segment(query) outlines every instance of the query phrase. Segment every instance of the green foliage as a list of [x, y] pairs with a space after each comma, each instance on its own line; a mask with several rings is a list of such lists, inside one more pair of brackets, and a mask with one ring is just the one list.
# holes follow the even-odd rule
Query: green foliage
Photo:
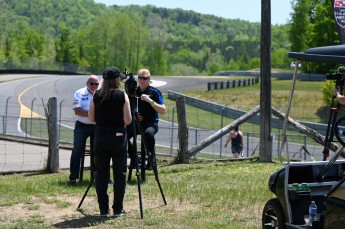
[[[231, 20], [179, 9], [158, 8], [153, 6], [106, 6], [102, 4], [97, 4], [90, 0], [34, 0], [28, 1], [13, 0], [9, 1], [0, 1], [1, 14], [0, 35], [0, 68], [34, 68], [76, 71], [83, 70], [99, 74], [106, 66], [115, 65], [122, 69], [126, 68], [132, 72], [136, 72], [139, 68], [148, 67], [154, 75], [164, 75], [174, 73], [174, 69], [179, 68], [175, 74], [212, 75], [217, 71], [231, 69], [239, 69], [244, 70], [259, 67], [260, 49], [260, 23], [252, 23], [240, 20]], [[274, 50], [289, 50], [289, 43], [286, 26], [272, 26], [272, 42]], [[284, 65], [275, 60], [272, 67], [280, 67]]]
[[[70, 37], [70, 33], [68, 29], [65, 25], [61, 25], [61, 34], [60, 38], [56, 42], [56, 61], [59, 62], [71, 64], [79, 64], [78, 57], [76, 46]], [[67, 65], [64, 70], [67, 71], [76, 71], [76, 69], [75, 68], [71, 68]]]
[[309, 47], [308, 44], [309, 39], [310, 41], [311, 27], [310, 17], [311, 9], [311, 5], [310, 0], [294, 0], [292, 3], [292, 7], [294, 11], [293, 15], [292, 13], [292, 18], [290, 27], [289, 36], [291, 43], [291, 51], [295, 51], [300, 52], [305, 50]]
[[271, 61], [272, 59], [272, 66], [276, 66], [274, 67], [283, 69], [290, 65], [291, 60], [288, 59], [290, 58], [287, 58], [288, 51], [286, 49], [282, 48], [278, 48], [272, 52]]
[[[291, 51], [295, 51], [302, 52], [310, 48], [325, 46], [329, 46], [339, 44], [339, 39], [335, 27], [335, 21], [333, 13], [332, 1], [318, 0], [294, 0], [292, 2], [294, 13], [292, 14], [292, 18], [290, 26], [289, 34], [291, 45]], [[336, 68], [336, 65], [332, 64], [306, 62], [302, 64], [303, 71], [311, 73], [326, 73]]]
[[324, 84], [322, 85], [321, 90], [323, 95], [323, 99], [326, 104], [330, 106], [332, 105], [333, 95], [333, 90], [335, 87], [335, 82], [331, 80], [326, 80]]

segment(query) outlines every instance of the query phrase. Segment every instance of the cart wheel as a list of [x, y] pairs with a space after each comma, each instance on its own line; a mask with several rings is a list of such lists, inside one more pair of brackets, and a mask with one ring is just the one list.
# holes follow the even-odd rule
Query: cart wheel
[[285, 216], [283, 210], [279, 201], [277, 197], [268, 201], [265, 206], [263, 210], [262, 217], [262, 228], [267, 229], [273, 228], [278, 229], [285, 229]]

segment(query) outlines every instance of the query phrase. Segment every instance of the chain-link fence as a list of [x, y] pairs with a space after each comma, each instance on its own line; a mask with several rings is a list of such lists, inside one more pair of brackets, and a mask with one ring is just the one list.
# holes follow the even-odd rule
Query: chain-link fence
[[[0, 133], [2, 140], [0, 143], [0, 172], [5, 172], [9, 170], [8, 164], [14, 164], [23, 165], [27, 163], [35, 163], [41, 165], [45, 162], [48, 151], [48, 128], [45, 114], [47, 101], [36, 98], [33, 99], [23, 98], [18, 102], [18, 98], [10, 97], [0, 97]], [[157, 154], [161, 154], [169, 156], [176, 156], [179, 144], [178, 139], [178, 129], [177, 122], [173, 119], [176, 115], [175, 107], [167, 107], [167, 115], [161, 117], [171, 121], [160, 120], [159, 125], [159, 131], [156, 137], [156, 148]], [[70, 101], [58, 101], [58, 129], [60, 150], [64, 152], [61, 157], [64, 161], [61, 167], [68, 167], [70, 151], [73, 143], [73, 132], [75, 120]], [[295, 133], [287, 135], [287, 143], [284, 148], [284, 154], [291, 159], [302, 160], [322, 160], [322, 156], [323, 146], [316, 144], [313, 140], [302, 134]], [[224, 136], [200, 151], [196, 156], [200, 158], [215, 159], [223, 159], [230, 158], [232, 155], [230, 147], [224, 148], [224, 144], [228, 136]], [[245, 136], [243, 157], [251, 157], [259, 154], [259, 148], [260, 136], [258, 132], [242, 130]], [[218, 129], [214, 127], [208, 128], [201, 128], [188, 126], [188, 142], [189, 148], [199, 144], [203, 140], [214, 133]], [[233, 120], [226, 116], [225, 112], [217, 113], [208, 111], [209, 115], [208, 119], [215, 119], [219, 129], [227, 125]], [[272, 149], [273, 157], [277, 157], [280, 147], [280, 128], [277, 133], [272, 133]], [[202, 118], [200, 114], [189, 114], [188, 115], [194, 118]], [[27, 166], [10, 166], [11, 169], [16, 168], [27, 168]], [[252, 123], [252, 129], [258, 129], [258, 124]], [[33, 145], [39, 146], [40, 148], [32, 149]], [[138, 143], [140, 146], [140, 136], [138, 136]], [[186, 112], [193, 112], [191, 109]]]

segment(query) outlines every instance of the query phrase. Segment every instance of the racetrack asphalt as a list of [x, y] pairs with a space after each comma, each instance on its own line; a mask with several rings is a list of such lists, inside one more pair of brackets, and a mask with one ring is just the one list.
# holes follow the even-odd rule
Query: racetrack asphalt
[[[43, 169], [47, 160], [48, 154], [48, 147], [22, 143], [11, 141], [0, 140], [0, 172], [34, 171]], [[207, 82], [217, 81], [208, 77], [192, 77], [194, 76], [180, 77], [153, 77], [152, 85], [159, 88], [164, 94], [171, 90], [180, 92], [194, 89], [207, 89]], [[42, 76], [55, 76], [45, 74], [41, 75], [35, 74], [0, 74], [0, 83], [16, 80], [41, 77]], [[59, 152], [59, 169], [69, 169], [71, 150], [61, 149], [60, 147]], [[87, 157], [85, 161], [85, 166], [89, 167], [90, 163]]]

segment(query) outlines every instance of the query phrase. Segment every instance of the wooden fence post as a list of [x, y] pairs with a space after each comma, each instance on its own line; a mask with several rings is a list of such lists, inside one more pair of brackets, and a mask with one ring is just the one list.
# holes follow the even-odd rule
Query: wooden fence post
[[57, 105], [57, 101], [55, 97], [48, 99], [46, 114], [48, 128], [49, 146], [48, 154], [47, 169], [48, 172], [55, 173], [58, 171], [59, 167], [59, 145], [58, 132]]
[[177, 158], [177, 162], [184, 163], [189, 163], [188, 141], [188, 132], [186, 116], [185, 105], [185, 98], [180, 96], [176, 98], [176, 104], [178, 123], [178, 128], [179, 148]]

